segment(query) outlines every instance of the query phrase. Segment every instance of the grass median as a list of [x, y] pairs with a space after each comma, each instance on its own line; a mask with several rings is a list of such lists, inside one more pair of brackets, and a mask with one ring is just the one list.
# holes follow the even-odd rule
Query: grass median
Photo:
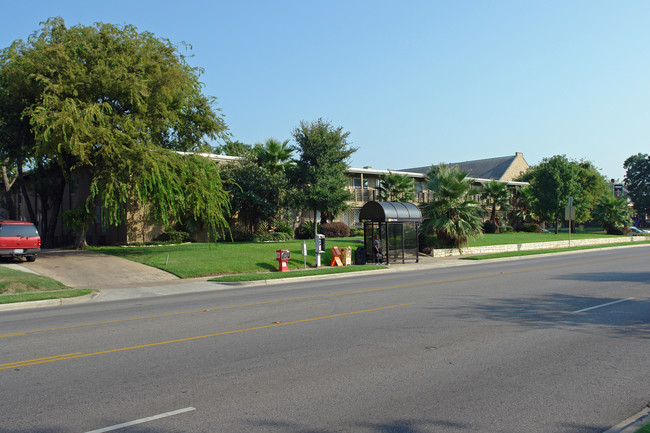
[[86, 289], [72, 289], [50, 278], [1, 266], [0, 267], [0, 304], [6, 304], [31, 301], [77, 297], [86, 295], [92, 293], [94, 290]]

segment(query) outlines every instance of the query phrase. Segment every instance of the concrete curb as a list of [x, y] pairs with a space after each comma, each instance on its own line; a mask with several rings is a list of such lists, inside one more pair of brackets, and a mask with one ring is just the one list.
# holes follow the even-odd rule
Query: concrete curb
[[21, 302], [6, 304], [0, 304], [0, 311], [6, 311], [22, 309], [26, 309], [74, 304], [85, 302], [96, 298], [100, 295], [99, 291], [87, 295], [70, 298], [64, 298], [45, 300]]
[[622, 422], [602, 433], [635, 433], [642, 427], [646, 424], [650, 423], [650, 404], [646, 408]]

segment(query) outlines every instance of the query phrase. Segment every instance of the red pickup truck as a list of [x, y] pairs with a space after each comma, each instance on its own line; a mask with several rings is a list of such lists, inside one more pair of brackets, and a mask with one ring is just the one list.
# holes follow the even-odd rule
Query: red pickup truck
[[24, 257], [29, 262], [35, 261], [36, 255], [40, 250], [41, 246], [41, 238], [34, 224], [29, 222], [13, 221], [0, 221], [0, 257]]

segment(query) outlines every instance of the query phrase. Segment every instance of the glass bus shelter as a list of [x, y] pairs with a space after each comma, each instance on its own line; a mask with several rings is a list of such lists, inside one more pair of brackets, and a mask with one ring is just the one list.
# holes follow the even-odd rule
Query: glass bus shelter
[[367, 262], [372, 264], [376, 260], [373, 248], [373, 242], [376, 236], [379, 235], [382, 247], [383, 260], [385, 264], [396, 263], [399, 259], [403, 264], [407, 259], [419, 262], [419, 244], [418, 240], [419, 228], [422, 221], [422, 216], [419, 208], [412, 203], [370, 201], [363, 206], [360, 212], [359, 221], [363, 223], [364, 229], [364, 246]]

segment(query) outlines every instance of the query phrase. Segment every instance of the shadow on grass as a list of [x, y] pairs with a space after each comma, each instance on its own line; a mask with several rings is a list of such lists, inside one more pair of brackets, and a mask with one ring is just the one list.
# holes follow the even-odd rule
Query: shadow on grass
[[262, 262], [258, 262], [257, 264], [256, 262], [256, 266], [267, 271], [277, 271], [278, 267], [271, 264]]

